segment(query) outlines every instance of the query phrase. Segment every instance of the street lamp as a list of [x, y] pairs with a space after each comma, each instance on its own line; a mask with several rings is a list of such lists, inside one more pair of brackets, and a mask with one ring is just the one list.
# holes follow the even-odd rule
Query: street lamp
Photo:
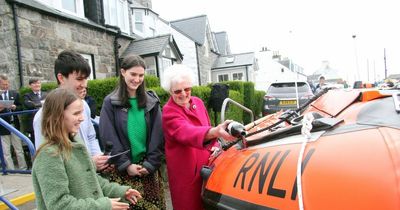
[[352, 35], [352, 37], [354, 41], [355, 58], [356, 67], [357, 79], [354, 80], [360, 80], [359, 68], [358, 59], [357, 47], [356, 42], [356, 35]]
[[[292, 74], [294, 72], [296, 74], [295, 79], [295, 86], [296, 100], [297, 108], [299, 108], [299, 101], [298, 84], [298, 69], [296, 68], [295, 67], [293, 71], [292, 68], [292, 58], [289, 56], [293, 56], [293, 53], [289, 53], [287, 54], [292, 54], [288, 56], [289, 58], [289, 66], [290, 74]], [[288, 53], [293, 48], [293, 43], [292, 30], [290, 30], [289, 33], [289, 38], [290, 38], [289, 43], [289, 47]]]

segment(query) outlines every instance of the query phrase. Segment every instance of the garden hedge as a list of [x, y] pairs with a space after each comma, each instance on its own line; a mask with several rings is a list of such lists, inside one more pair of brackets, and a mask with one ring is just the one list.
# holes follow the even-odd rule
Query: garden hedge
[[[250, 82], [234, 81], [230, 81], [228, 82], [223, 82], [229, 85], [229, 98], [247, 107], [253, 111], [255, 117], [258, 118], [261, 113], [262, 103], [265, 92], [263, 91], [256, 91], [254, 88], [254, 83]], [[95, 99], [97, 108], [97, 114], [99, 116], [104, 97], [114, 90], [118, 82], [118, 77], [111, 77], [111, 78], [91, 80], [88, 81], [88, 95], [92, 96]], [[208, 110], [211, 122], [214, 126], [215, 122], [215, 114], [217, 115], [217, 123], [220, 123], [220, 114], [222, 113], [214, 113], [212, 109], [208, 106], [212, 84], [205, 86], [195, 86], [192, 90], [192, 95], [201, 98]], [[166, 103], [169, 98], [169, 93], [160, 87], [160, 83], [159, 78], [152, 76], [147, 76], [146, 74], [145, 79], [147, 89], [152, 90], [157, 94], [160, 99], [161, 105], [162, 106]], [[246, 124], [250, 122], [250, 115], [234, 105], [230, 104], [227, 109], [225, 116], [226, 119], [231, 119]], [[42, 83], [42, 90], [48, 92], [57, 87], [57, 82], [50, 82], [48, 83]], [[23, 87], [20, 89], [21, 103], [23, 100], [22, 96], [30, 90], [29, 87]]]

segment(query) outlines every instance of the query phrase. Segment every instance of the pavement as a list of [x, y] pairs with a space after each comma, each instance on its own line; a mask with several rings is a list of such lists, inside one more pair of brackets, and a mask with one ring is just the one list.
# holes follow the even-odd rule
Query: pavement
[[[0, 175], [0, 191], [7, 194], [3, 197], [13, 203], [18, 209], [23, 210], [31, 210], [36, 209], [35, 202], [35, 197], [33, 191], [32, 179], [30, 174], [9, 174], [7, 175]], [[8, 209], [6, 205], [2, 202], [0, 202], [0, 210]]]
[[[6, 175], [0, 175], [0, 194], [7, 194], [3, 197], [11, 202], [20, 210], [35, 210], [36, 208], [35, 201], [35, 197], [33, 191], [32, 179], [30, 174], [10, 174]], [[172, 210], [171, 198], [170, 197], [168, 184], [169, 183], [165, 182], [165, 193], [167, 208], [167, 210]], [[0, 201], [0, 210], [8, 209], [4, 203]]]

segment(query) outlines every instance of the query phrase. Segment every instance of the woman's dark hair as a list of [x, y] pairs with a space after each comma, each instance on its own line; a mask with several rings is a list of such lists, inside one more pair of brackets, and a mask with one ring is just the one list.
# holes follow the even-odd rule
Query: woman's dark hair
[[[136, 66], [140, 66], [146, 69], [146, 65], [144, 60], [139, 56], [138, 55], [130, 54], [123, 59], [121, 65], [121, 69], [126, 70]], [[130, 108], [131, 106], [129, 102], [129, 94], [127, 89], [127, 85], [122, 74], [120, 74], [119, 79], [118, 94], [124, 107]], [[143, 81], [143, 82], [138, 88], [136, 94], [137, 99], [138, 103], [138, 107], [143, 108], [146, 106], [146, 100], [145, 81]]]

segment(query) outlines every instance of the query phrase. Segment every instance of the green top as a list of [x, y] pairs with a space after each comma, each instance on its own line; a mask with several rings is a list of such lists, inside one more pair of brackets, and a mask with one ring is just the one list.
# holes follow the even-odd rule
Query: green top
[[131, 107], [128, 112], [127, 126], [128, 136], [130, 142], [132, 159], [131, 161], [134, 163], [137, 163], [141, 161], [145, 155], [146, 151], [146, 144], [147, 130], [145, 118], [145, 113], [143, 108], [138, 108], [137, 98], [130, 98], [129, 100]]

